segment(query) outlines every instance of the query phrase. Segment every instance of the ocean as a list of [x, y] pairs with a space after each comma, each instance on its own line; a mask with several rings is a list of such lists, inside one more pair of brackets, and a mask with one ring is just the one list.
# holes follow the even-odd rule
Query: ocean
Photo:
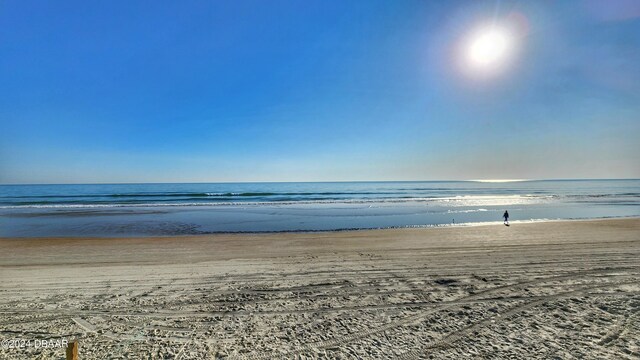
[[511, 223], [568, 219], [589, 219], [640, 216], [640, 180], [544, 180], [500, 182], [470, 181], [381, 182], [267, 183], [103, 184], [67, 185], [0, 185], [0, 237], [92, 237], [157, 236], [244, 232], [311, 231], [444, 226], [464, 226], [488, 223], [501, 223], [503, 211], [509, 210]]

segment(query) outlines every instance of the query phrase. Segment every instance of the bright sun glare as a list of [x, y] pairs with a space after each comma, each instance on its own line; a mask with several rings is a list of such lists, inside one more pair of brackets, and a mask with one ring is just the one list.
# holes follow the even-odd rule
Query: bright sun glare
[[495, 26], [488, 28], [482, 29], [472, 34], [466, 47], [467, 59], [470, 65], [477, 70], [488, 70], [493, 69], [501, 65], [507, 60], [513, 49], [513, 41], [509, 32], [505, 29]]

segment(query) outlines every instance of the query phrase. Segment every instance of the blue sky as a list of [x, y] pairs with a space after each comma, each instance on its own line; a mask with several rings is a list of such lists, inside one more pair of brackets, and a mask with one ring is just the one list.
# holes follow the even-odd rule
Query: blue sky
[[[19, 0], [0, 2], [0, 183], [32, 183], [415, 180], [518, 178], [640, 178], [640, 4], [636, 1], [262, 1], [77, 1], [53, 2]], [[486, 77], [470, 76], [460, 69], [460, 43], [481, 22], [499, 23], [516, 17], [523, 28], [517, 39], [518, 48], [502, 71]]]

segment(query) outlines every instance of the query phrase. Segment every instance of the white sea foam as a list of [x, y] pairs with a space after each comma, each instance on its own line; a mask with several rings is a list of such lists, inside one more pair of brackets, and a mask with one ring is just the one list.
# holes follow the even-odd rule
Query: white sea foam
[[338, 204], [398, 204], [421, 203], [438, 204], [450, 207], [479, 206], [502, 206], [539, 203], [549, 200], [549, 196], [515, 195], [465, 195], [452, 197], [424, 197], [402, 198], [385, 198], [325, 200], [274, 201], [248, 202], [237, 201], [219, 202], [202, 202], [152, 203], [131, 203], [87, 204], [45, 204], [11, 205], [0, 206], [0, 209], [71, 209], [94, 208], [139, 207], [180, 207], [203, 206], [268, 206], [291, 205]]
[[[415, 225], [402, 226], [393, 228], [423, 228], [446, 227], [463, 227], [480, 226], [497, 225], [501, 225], [504, 223], [501, 221], [485, 221], [483, 222], [472, 222], [450, 223], [437, 224]], [[509, 223], [512, 224], [540, 223], [541, 222], [552, 222], [563, 221], [563, 219], [557, 219], [541, 218], [539, 219], [527, 219], [510, 221]]]
[[480, 212], [484, 212], [489, 211], [488, 209], [481, 208], [479, 209], [458, 210], [447, 210], [447, 213], [469, 213]]

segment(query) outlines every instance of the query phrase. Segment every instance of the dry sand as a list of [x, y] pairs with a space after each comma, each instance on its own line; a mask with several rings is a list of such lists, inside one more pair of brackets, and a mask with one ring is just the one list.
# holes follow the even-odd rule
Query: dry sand
[[[330, 358], [491, 358], [610, 358], [640, 358], [640, 219], [622, 219], [448, 228], [384, 230], [344, 232], [123, 239], [0, 239], [0, 339], [79, 339], [81, 359]], [[0, 359], [63, 358], [65, 350], [28, 347], [20, 349], [0, 348]]]

